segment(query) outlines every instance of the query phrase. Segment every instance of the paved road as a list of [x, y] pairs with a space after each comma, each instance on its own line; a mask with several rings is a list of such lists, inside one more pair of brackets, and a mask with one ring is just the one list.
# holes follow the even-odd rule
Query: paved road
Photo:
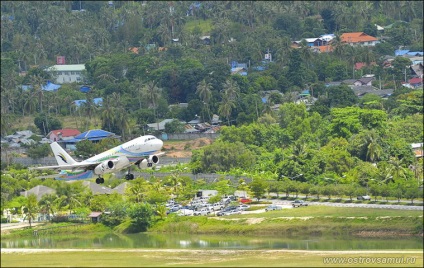
[[[29, 227], [29, 223], [27, 222], [21, 222], [17, 223], [2, 223], [1, 226], [1, 230], [2, 232], [6, 230], [22, 228]], [[32, 226], [40, 225], [38, 224], [43, 224], [45, 223], [40, 223], [36, 222], [35, 224], [33, 221]]]

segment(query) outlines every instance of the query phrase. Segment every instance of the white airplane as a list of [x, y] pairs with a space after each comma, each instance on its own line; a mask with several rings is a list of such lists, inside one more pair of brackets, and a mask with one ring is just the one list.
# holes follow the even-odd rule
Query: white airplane
[[159, 163], [159, 156], [164, 154], [157, 151], [162, 150], [163, 141], [151, 135], [145, 135], [137, 138], [80, 162], [75, 161], [56, 141], [50, 144], [58, 165], [54, 166], [29, 167], [35, 170], [48, 169], [61, 170], [56, 180], [78, 180], [91, 178], [94, 174], [99, 176], [96, 180], [97, 185], [105, 182], [101, 175], [117, 171], [128, 168], [128, 172], [125, 179], [130, 180], [134, 179], [134, 175], [130, 171], [131, 165], [136, 165], [140, 168], [147, 168]]

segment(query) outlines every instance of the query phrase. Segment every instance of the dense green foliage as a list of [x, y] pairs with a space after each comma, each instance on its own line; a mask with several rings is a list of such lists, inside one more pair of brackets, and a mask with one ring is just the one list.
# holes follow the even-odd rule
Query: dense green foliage
[[[367, 73], [373, 73], [380, 79], [383, 88], [401, 88], [407, 59], [399, 56], [393, 62], [393, 68], [383, 68], [383, 55], [394, 55], [394, 49], [403, 46], [414, 51], [422, 51], [423, 25], [422, 1], [359, 1], [316, 1], [312, 2], [258, 1], [245, 2], [203, 1], [198, 6], [189, 1], [171, 2], [118, 1], [111, 6], [105, 1], [96, 2], [84, 1], [63, 2], [53, 1], [3, 1], [1, 5], [2, 18], [1, 37], [2, 134], [11, 133], [16, 116], [48, 112], [45, 122], [37, 120], [36, 124], [42, 134], [50, 130], [49, 124], [64, 115], [73, 115], [81, 124], [81, 132], [91, 127], [86, 119], [100, 118], [102, 128], [116, 133], [125, 138], [142, 133], [144, 125], [166, 117], [189, 121], [197, 115], [209, 122], [213, 114], [219, 114], [227, 125], [239, 125], [251, 122], [269, 113], [271, 104], [293, 101], [292, 94], [308, 87], [319, 100], [312, 108], [323, 116], [333, 107], [343, 107], [358, 104], [358, 99], [347, 87], [325, 88], [324, 82], [355, 78]], [[388, 26], [384, 33], [385, 39], [374, 47], [352, 47], [336, 39], [332, 53], [313, 53], [302, 41], [300, 49], [293, 49], [290, 41], [315, 37], [327, 33], [341, 34], [345, 32], [363, 31], [378, 38], [382, 35], [374, 25]], [[53, 64], [57, 55], [65, 55], [67, 64], [86, 64], [86, 83], [92, 87], [90, 93], [79, 92], [80, 84], [65, 84], [56, 92], [43, 91], [40, 85], [53, 78], [42, 69]], [[394, 96], [387, 102], [379, 100], [377, 106], [401, 116], [422, 111], [422, 96]], [[230, 76], [230, 64], [233, 60], [248, 64], [248, 77]], [[271, 98], [271, 103], [261, 103], [261, 91], [277, 90], [285, 94], [283, 99]], [[355, 62], [378, 63], [358, 71], [353, 71]], [[176, 104], [187, 101], [188, 108], [168, 109], [168, 104]], [[86, 103], [78, 108], [69, 104], [78, 99], [87, 99]], [[94, 105], [94, 97], [103, 97], [103, 106]], [[272, 54], [272, 62], [263, 63], [265, 53]], [[31, 85], [31, 90], [21, 90], [18, 86], [22, 84]], [[203, 43], [201, 36], [210, 36], [210, 44]], [[253, 67], [263, 65], [266, 71], [256, 71]], [[138, 54], [129, 51], [133, 47], [138, 47]], [[20, 76], [18, 72], [27, 72], [26, 76]]]

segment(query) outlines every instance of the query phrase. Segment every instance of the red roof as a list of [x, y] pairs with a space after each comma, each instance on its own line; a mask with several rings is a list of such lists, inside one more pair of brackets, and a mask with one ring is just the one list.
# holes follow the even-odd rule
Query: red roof
[[412, 78], [409, 80], [409, 84], [417, 84], [422, 83], [422, 78], [414, 77], [416, 78]]
[[322, 52], [331, 52], [333, 51], [333, 47], [330, 45], [325, 45], [323, 46], [318, 46], [318, 47], [321, 53]]
[[50, 132], [56, 135], [58, 135], [60, 132], [62, 135], [62, 137], [71, 137], [76, 136], [82, 133], [79, 130], [75, 129], [70, 129], [66, 128], [64, 129], [54, 130]]
[[[367, 66], [368, 65], [364, 62], [357, 62], [359, 63], [355, 63], [355, 70], [359, 70], [362, 69], [362, 68]], [[371, 65], [376, 65], [376, 64], [375, 62], [371, 62], [370, 65], [373, 66]]]
[[364, 42], [377, 41], [378, 39], [372, 36], [366, 34], [362, 32], [354, 32], [352, 33], [344, 33], [340, 36], [341, 42], [353, 43]]

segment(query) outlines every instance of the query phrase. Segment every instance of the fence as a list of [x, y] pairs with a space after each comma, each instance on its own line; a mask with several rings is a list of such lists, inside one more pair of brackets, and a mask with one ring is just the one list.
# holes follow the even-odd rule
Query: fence
[[[223, 178], [229, 180], [234, 184], [238, 183], [240, 179], [243, 179], [246, 183], [250, 183], [253, 179], [243, 176], [224, 175], [220, 174], [205, 174], [201, 173], [197, 174], [187, 173], [179, 173], [179, 177], [180, 176], [190, 177], [193, 180], [198, 180], [202, 179], [206, 181], [208, 183], [212, 183], [217, 180], [221, 178]], [[173, 175], [173, 173], [172, 172], [166, 173], [160, 173], [154, 172], [156, 173], [140, 172], [136, 172], [133, 174], [139, 177], [149, 178], [152, 176], [159, 178], [163, 178], [168, 177]]]
[[178, 134], [167, 134], [167, 139], [170, 140], [192, 140], [200, 138], [206, 138], [215, 139], [220, 135], [217, 133], [182, 133]]

